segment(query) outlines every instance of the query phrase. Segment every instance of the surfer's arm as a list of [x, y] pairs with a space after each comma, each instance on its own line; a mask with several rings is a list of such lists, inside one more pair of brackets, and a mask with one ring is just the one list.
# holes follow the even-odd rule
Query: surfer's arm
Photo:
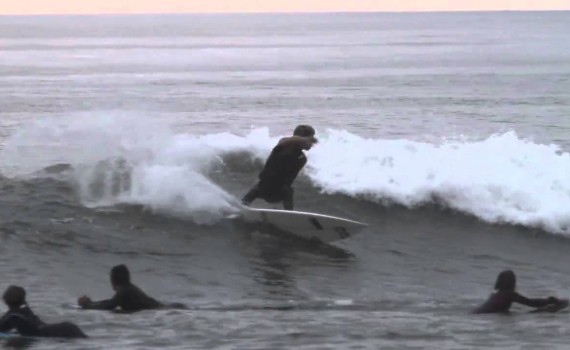
[[1, 319], [0, 317], [0, 332], [5, 332], [10, 330], [15, 327], [14, 326], [12, 320], [12, 316], [10, 313], [6, 313]]
[[558, 298], [553, 297], [543, 298], [527, 298], [517, 293], [514, 293], [514, 295], [513, 302], [514, 302], [531, 307], [537, 308], [542, 307], [559, 302]]
[[91, 301], [90, 299], [83, 301], [85, 302], [80, 302], [80, 306], [84, 309], [95, 310], [112, 310], [118, 307], [119, 305], [119, 297], [117, 292], [113, 297], [114, 298], [98, 301]]

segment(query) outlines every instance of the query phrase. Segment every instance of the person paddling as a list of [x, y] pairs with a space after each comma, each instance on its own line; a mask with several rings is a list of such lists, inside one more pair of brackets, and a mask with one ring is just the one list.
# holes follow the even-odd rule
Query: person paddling
[[497, 313], [508, 313], [512, 304], [516, 303], [535, 308], [540, 308], [551, 305], [556, 305], [562, 302], [560, 299], [551, 296], [547, 298], [535, 298], [533, 299], [525, 297], [515, 291], [516, 285], [516, 277], [514, 272], [510, 270], [505, 270], [498, 274], [494, 289], [496, 291], [490, 295], [486, 302], [474, 310], [473, 312], [478, 314]]
[[186, 308], [183, 304], [177, 303], [165, 305], [145, 293], [138, 287], [131, 282], [130, 273], [126, 265], [122, 264], [112, 267], [110, 274], [110, 281], [115, 294], [111, 299], [97, 301], [93, 301], [87, 296], [83, 296], [78, 299], [78, 305], [84, 309], [99, 310], [113, 310], [119, 308], [124, 312], [135, 312], [143, 310], [147, 310], [163, 308]]
[[49, 324], [44, 323], [40, 318], [33, 313], [26, 300], [26, 292], [24, 288], [14, 285], [10, 285], [3, 294], [3, 299], [9, 310], [0, 319], [0, 332], [7, 332], [15, 330], [19, 334], [23, 336], [44, 337], [81, 338], [88, 338], [76, 324], [68, 322]]

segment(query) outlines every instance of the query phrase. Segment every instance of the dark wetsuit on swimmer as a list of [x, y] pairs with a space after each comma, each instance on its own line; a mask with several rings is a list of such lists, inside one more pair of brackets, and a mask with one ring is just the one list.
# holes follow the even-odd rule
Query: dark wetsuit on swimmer
[[536, 308], [558, 303], [558, 299], [554, 297], [542, 298], [536, 298], [532, 299], [524, 297], [515, 291], [516, 281], [515, 275], [511, 270], [507, 270], [500, 273], [495, 284], [495, 292], [489, 297], [485, 303], [474, 310], [474, 313], [508, 313], [512, 303], [517, 303], [531, 307]]
[[517, 303], [535, 308], [543, 307], [548, 305], [557, 303], [559, 300], [553, 297], [545, 298], [527, 298], [513, 291], [497, 291], [490, 296], [486, 302], [474, 311], [476, 313], [508, 313], [512, 303]]
[[40, 320], [31, 310], [28, 306], [24, 306], [18, 309], [8, 311], [0, 320], [0, 331], [3, 332], [14, 330], [19, 334], [24, 336], [45, 337], [81, 338], [86, 338], [87, 336], [75, 324], [68, 322], [64, 322], [52, 324], [47, 324]]
[[[10, 286], [5, 293], [5, 301], [7, 294], [15, 295], [16, 292], [20, 300], [16, 303], [9, 304], [9, 311], [0, 318], [0, 332], [6, 332], [14, 330], [19, 334], [24, 336], [43, 337], [81, 338], [88, 337], [83, 333], [79, 327], [72, 323], [68, 322], [64, 322], [52, 324], [46, 324], [37, 316], [36, 316], [25, 302], [25, 292], [23, 288], [15, 286]], [[20, 299], [20, 295], [24, 295], [24, 299]]]
[[294, 130], [294, 136], [281, 139], [273, 149], [265, 164], [263, 169], [259, 175], [259, 181], [242, 199], [243, 204], [248, 205], [257, 198], [261, 198], [270, 203], [274, 203], [282, 201], [284, 209], [293, 210], [293, 196], [294, 192], [292, 185], [299, 173], [308, 161], [303, 151], [311, 148], [312, 144], [316, 142], [314, 135], [314, 130], [311, 126], [301, 125]]
[[138, 287], [132, 284], [127, 285], [118, 287], [117, 286], [115, 295], [110, 299], [100, 301], [90, 302], [81, 306], [85, 309], [102, 310], [112, 310], [118, 308], [126, 312], [134, 312], [142, 310], [155, 309], [163, 307], [163, 304], [146, 294]]
[[148, 295], [130, 281], [130, 273], [127, 267], [121, 264], [113, 267], [110, 274], [112, 286], [116, 293], [111, 299], [99, 301], [92, 301], [86, 296], [79, 298], [78, 302], [81, 307], [85, 309], [98, 310], [112, 310], [119, 308], [124, 312], [134, 312], [144, 310], [163, 308], [172, 308], [185, 309], [184, 304], [176, 303], [165, 305]]

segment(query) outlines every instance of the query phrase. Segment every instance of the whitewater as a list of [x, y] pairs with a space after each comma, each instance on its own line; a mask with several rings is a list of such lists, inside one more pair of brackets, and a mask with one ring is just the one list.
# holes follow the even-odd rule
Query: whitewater
[[[319, 145], [308, 153], [310, 160], [305, 173], [312, 185], [324, 194], [339, 194], [372, 201], [381, 205], [399, 204], [411, 208], [427, 205], [440, 205], [472, 215], [488, 223], [519, 225], [540, 228], [553, 233], [568, 234], [570, 215], [567, 209], [570, 205], [570, 154], [554, 144], [540, 144], [520, 137], [514, 132], [493, 135], [479, 141], [459, 137], [431, 143], [400, 139], [376, 139], [362, 137], [344, 130], [326, 129], [319, 132]], [[77, 184], [80, 196], [86, 204], [107, 206], [122, 203], [139, 204], [167, 214], [188, 214], [198, 220], [222, 218], [235, 204], [239, 193], [230, 194], [210, 179], [209, 174], [214, 171], [231, 172], [231, 168], [225, 166], [224, 158], [238, 153], [243, 164], [253, 163], [262, 164], [279, 138], [287, 135], [271, 135], [268, 128], [255, 129], [242, 136], [226, 132], [202, 135], [176, 134], [168, 124], [132, 117], [106, 116], [102, 118], [77, 117], [66, 120], [45, 120], [24, 128], [6, 141], [2, 154], [4, 166], [20, 175], [43, 174], [42, 170], [58, 164], [68, 164], [73, 170], [73, 181]], [[49, 156], [40, 150], [50, 148]]]

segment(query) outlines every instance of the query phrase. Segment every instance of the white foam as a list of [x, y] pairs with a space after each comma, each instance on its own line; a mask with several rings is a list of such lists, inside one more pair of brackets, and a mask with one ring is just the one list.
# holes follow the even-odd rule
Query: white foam
[[364, 196], [378, 201], [387, 200], [411, 207], [435, 200], [442, 202], [452, 208], [474, 215], [483, 220], [494, 223], [508, 223], [539, 227], [555, 232], [570, 232], [570, 155], [561, 151], [556, 145], [540, 145], [520, 138], [513, 132], [493, 136], [481, 141], [450, 141], [437, 145], [406, 140], [383, 140], [367, 139], [342, 131], [329, 131], [327, 138], [312, 151], [308, 169], [311, 179], [327, 193], [342, 193], [352, 196]]
[[140, 204], [152, 210], [172, 214], [189, 216], [199, 223], [209, 223], [218, 219], [233, 208], [236, 200], [204, 175], [213, 164], [219, 161], [220, 145], [226, 144], [225, 148], [236, 149], [240, 147], [251, 149], [254, 144], [228, 134], [199, 136], [189, 135], [177, 135], [166, 125], [138, 117], [106, 113], [103, 118], [84, 115], [54, 120], [43, 120], [24, 127], [7, 141], [1, 154], [3, 174], [9, 176], [21, 176], [40, 171], [48, 166], [60, 163], [71, 164], [74, 170], [71, 175], [76, 185], [81, 199], [87, 206], [106, 206], [121, 203]]
[[[315, 186], [325, 193], [338, 193], [379, 202], [392, 202], [412, 207], [435, 201], [492, 223], [508, 223], [542, 228], [555, 233], [570, 233], [570, 155], [555, 145], [540, 144], [520, 138], [513, 132], [490, 136], [482, 140], [449, 140], [436, 144], [405, 140], [367, 139], [345, 131], [333, 130], [319, 131], [319, 144], [308, 152], [309, 161], [305, 171]], [[0, 155], [3, 174], [16, 176], [36, 171], [57, 163], [70, 163], [76, 170], [74, 175], [81, 197], [87, 205], [105, 205], [119, 203], [138, 203], [153, 210], [190, 216], [198, 222], [210, 222], [231, 209], [236, 200], [205, 176], [213, 166], [222, 161], [220, 156], [227, 153], [246, 152], [256, 159], [265, 159], [280, 135], [270, 135], [268, 128], [257, 129], [242, 137], [227, 133], [200, 135], [177, 134], [165, 123], [128, 116], [105, 113], [105, 117], [81, 116], [40, 122], [24, 127], [7, 141]]]

